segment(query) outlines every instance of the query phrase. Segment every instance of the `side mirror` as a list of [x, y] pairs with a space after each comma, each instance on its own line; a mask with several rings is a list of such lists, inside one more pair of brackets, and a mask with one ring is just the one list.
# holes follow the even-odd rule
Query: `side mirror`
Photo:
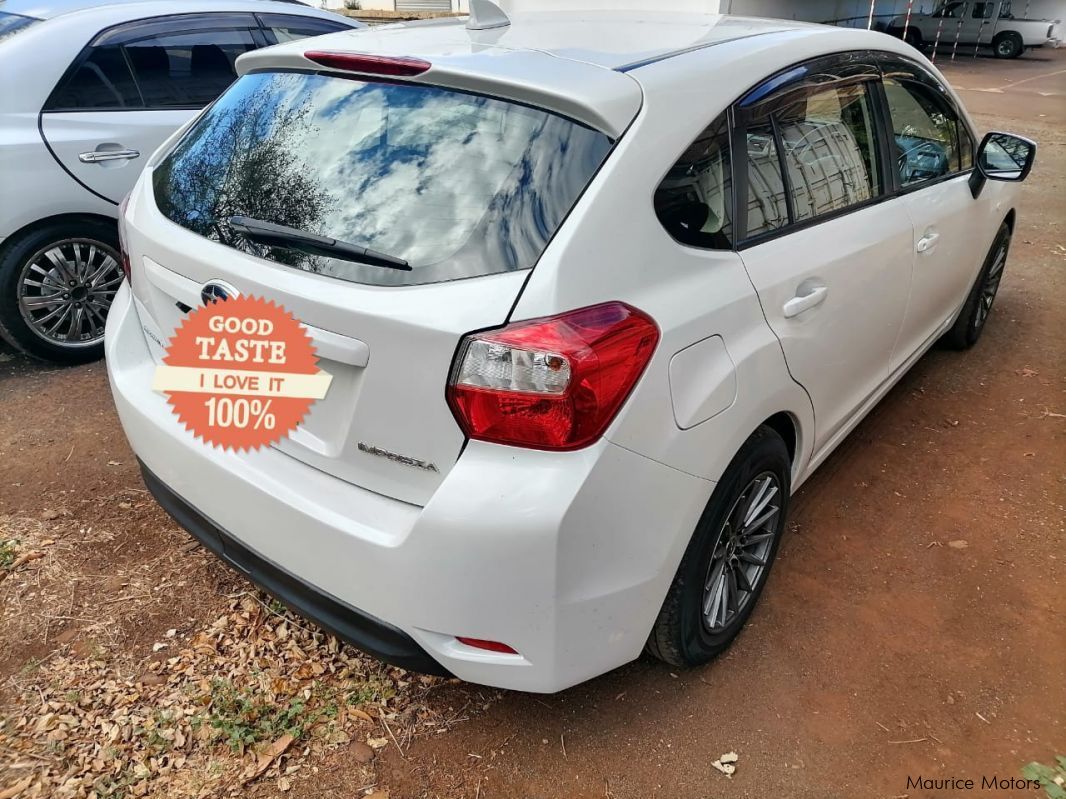
[[979, 196], [987, 179], [1006, 182], [1021, 182], [1027, 178], [1034, 164], [1038, 144], [1030, 140], [1013, 134], [998, 132], [991, 132], [986, 135], [980, 146], [976, 155], [975, 169], [971, 176], [970, 183], [971, 191], [975, 199]]

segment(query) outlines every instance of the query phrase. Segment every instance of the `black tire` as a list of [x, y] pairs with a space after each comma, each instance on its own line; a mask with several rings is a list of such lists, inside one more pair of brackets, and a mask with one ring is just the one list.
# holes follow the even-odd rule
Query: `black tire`
[[[743, 627], [758, 601], [777, 553], [788, 509], [791, 462], [785, 442], [777, 432], [763, 425], [743, 445], [725, 472], [699, 522], [680, 565], [646, 646], [648, 652], [669, 664], [680, 667], [696, 666], [706, 663], [727, 649]], [[725, 540], [733, 529], [730, 517], [743, 507], [747, 493], [766, 475], [774, 476], [778, 493], [772, 498], [779, 506], [775, 517], [756, 533], [773, 536], [762, 542], [769, 545], [758, 554], [765, 563], [751, 587], [733, 595], [741, 596], [736, 612], [715, 630], [703, 610], [708, 602], [719, 609], [725, 602], [716, 605], [717, 597], [709, 593], [716, 561], [711, 558], [723, 551], [733, 552]], [[738, 582], [732, 582], [734, 592]]]
[[1012, 236], [1009, 226], [1004, 222], [1000, 228], [958, 318], [951, 329], [943, 336], [941, 343], [946, 347], [957, 350], [965, 350], [973, 347], [981, 337], [998, 292], [999, 286], [1003, 276]]
[[924, 42], [921, 32], [915, 28], [912, 27], [907, 29], [906, 33], [902, 37], [905, 42], [916, 49], [921, 50]]
[[[103, 356], [102, 320], [105, 316], [118, 285], [113, 283], [116, 274], [121, 275], [117, 226], [107, 221], [94, 219], [66, 219], [36, 228], [6, 241], [0, 253], [0, 336], [22, 353], [43, 360], [67, 364], [83, 363], [98, 360]], [[70, 295], [57, 294], [68, 285], [62, 274], [43, 254], [58, 247], [83, 266], [85, 280], [73, 288]], [[46, 328], [56, 320], [40, 321], [43, 315], [57, 309], [62, 313], [66, 304], [71, 304], [70, 322], [62, 324], [51, 336]], [[44, 310], [29, 310], [22, 302], [55, 297], [55, 301]], [[77, 330], [72, 333], [75, 313], [78, 317]], [[40, 328], [31, 325], [30, 318], [34, 318]], [[107, 271], [100, 275], [94, 275], [102, 267]], [[76, 258], [72, 248], [76, 245], [78, 249]], [[109, 283], [105, 293], [102, 281]], [[49, 272], [42, 271], [42, 262]]]
[[1004, 32], [997, 35], [993, 40], [992, 45], [994, 53], [997, 58], [1008, 59], [1012, 59], [1020, 57], [1024, 51], [1024, 44], [1021, 36], [1015, 32]]

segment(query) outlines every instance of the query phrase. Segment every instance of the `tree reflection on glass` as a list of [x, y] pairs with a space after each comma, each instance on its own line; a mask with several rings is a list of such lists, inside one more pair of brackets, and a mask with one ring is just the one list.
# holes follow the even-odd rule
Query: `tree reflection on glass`
[[[156, 170], [154, 186], [159, 208], [169, 219], [206, 237], [278, 262], [354, 282], [383, 285], [437, 282], [532, 267], [612, 147], [609, 137], [552, 113], [490, 97], [425, 85], [367, 81], [300, 73], [260, 73], [242, 77], [204, 116]], [[401, 258], [413, 267], [406, 273], [342, 259], [315, 256], [246, 242], [226, 225], [227, 218], [239, 214], [340, 240]]]
[[315, 130], [309, 123], [310, 107], [307, 100], [296, 106], [262, 102], [262, 97], [254, 93], [209, 115], [189, 132], [176, 157], [166, 159], [153, 176], [157, 199], [162, 214], [195, 232], [256, 256], [272, 250], [271, 257], [283, 264], [316, 271], [316, 257], [293, 250], [265, 247], [237, 235], [228, 224], [229, 217], [243, 215], [317, 233], [326, 214], [334, 207], [336, 200], [316, 182], [299, 155], [298, 140]]

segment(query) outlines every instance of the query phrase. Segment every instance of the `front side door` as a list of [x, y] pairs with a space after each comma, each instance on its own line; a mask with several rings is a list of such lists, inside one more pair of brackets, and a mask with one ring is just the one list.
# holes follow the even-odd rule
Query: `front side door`
[[877, 94], [878, 68], [860, 63], [829, 65], [817, 62], [796, 70], [802, 76], [797, 84], [738, 109], [734, 151], [747, 161], [746, 174], [739, 174], [748, 202], [738, 202], [744, 233], [741, 255], [760, 298], [766, 319], [780, 340], [792, 377], [810, 394], [816, 415], [815, 458], [888, 377], [891, 352], [905, 315], [913, 257], [913, 227], [904, 203], [886, 196], [891, 183], [886, 178], [887, 151]]
[[973, 164], [974, 140], [965, 122], [960, 118], [946, 90], [930, 75], [909, 61], [885, 64], [884, 94], [893, 137], [894, 164], [904, 204], [914, 226], [915, 261], [907, 315], [892, 357], [892, 369], [899, 367], [941, 331], [954, 312], [958, 310], [977, 275], [986, 242], [974, 225], [976, 203], [968, 183]]
[[225, 90], [235, 78], [234, 62], [239, 55], [266, 43], [252, 14], [199, 14], [157, 18], [118, 26], [102, 33], [81, 53], [50, 95], [41, 116], [41, 128], [45, 141], [64, 169], [91, 192], [117, 203], [130, 190], [147, 158], [169, 135]]

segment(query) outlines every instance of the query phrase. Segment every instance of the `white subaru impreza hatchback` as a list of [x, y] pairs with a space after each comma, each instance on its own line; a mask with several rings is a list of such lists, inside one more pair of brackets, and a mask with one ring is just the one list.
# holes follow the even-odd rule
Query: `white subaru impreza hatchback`
[[[1035, 144], [1004, 133], [977, 140], [973, 124], [941, 75], [911, 47], [882, 34], [777, 21], [661, 12], [511, 11], [477, 0], [472, 18], [338, 34], [246, 54], [234, 87], [151, 158], [122, 215], [129, 274], [107, 321], [106, 359], [120, 418], [156, 499], [193, 535], [256, 583], [355, 645], [394, 664], [501, 687], [552, 693], [651, 652], [674, 665], [703, 664], [730, 644], [754, 609], [781, 540], [790, 495], [921, 355], [939, 340], [961, 349], [976, 343], [995, 298], [1016, 218], [1017, 184], [1031, 169]], [[294, 434], [276, 446], [244, 454], [207, 446], [186, 429], [151, 383], [169, 338], [191, 307], [235, 293], [275, 299], [306, 325], [333, 385]]]

